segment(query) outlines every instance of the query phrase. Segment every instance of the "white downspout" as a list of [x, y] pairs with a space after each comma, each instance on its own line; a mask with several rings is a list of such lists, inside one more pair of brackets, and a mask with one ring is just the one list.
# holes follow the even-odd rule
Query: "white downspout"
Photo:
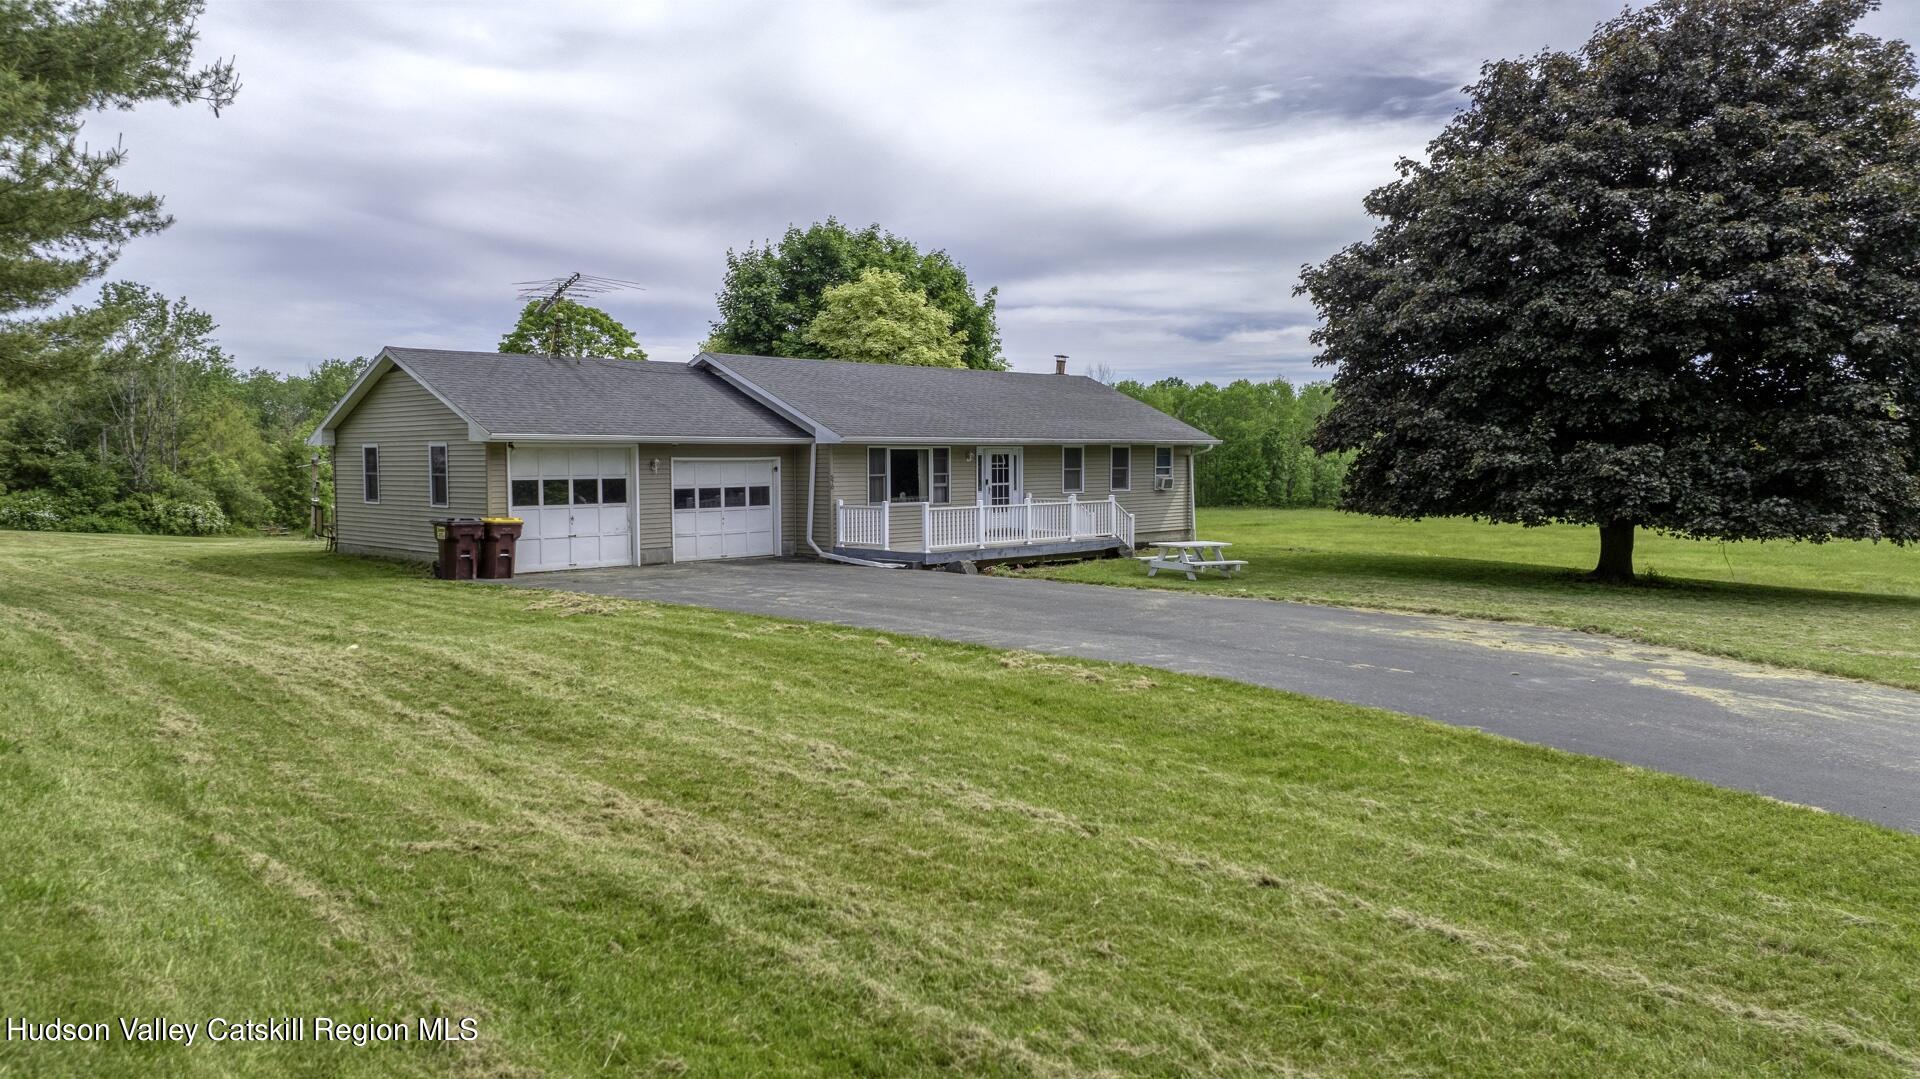
[[817, 450], [818, 444], [817, 439], [809, 443], [809, 464], [805, 538], [808, 545], [818, 558], [825, 560], [876, 568], [905, 568], [899, 563], [880, 562], [840, 555], [823, 550], [817, 543], [814, 536], [815, 508], [815, 488], [817, 477]]
[[1192, 541], [1197, 540], [1197, 457], [1217, 448], [1217, 443], [1203, 445], [1197, 452], [1191, 452], [1189, 456], [1189, 519], [1190, 523], [1188, 540]]

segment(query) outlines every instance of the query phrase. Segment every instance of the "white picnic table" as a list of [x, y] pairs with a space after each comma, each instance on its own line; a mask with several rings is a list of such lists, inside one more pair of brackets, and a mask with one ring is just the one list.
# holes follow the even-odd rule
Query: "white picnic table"
[[1154, 541], [1149, 544], [1156, 552], [1141, 559], [1146, 563], [1149, 578], [1163, 569], [1184, 573], [1188, 580], [1197, 580], [1197, 575], [1209, 569], [1218, 570], [1224, 576], [1232, 576], [1247, 564], [1245, 560], [1228, 559], [1225, 551], [1232, 543], [1217, 541], [1190, 540], [1186, 541]]

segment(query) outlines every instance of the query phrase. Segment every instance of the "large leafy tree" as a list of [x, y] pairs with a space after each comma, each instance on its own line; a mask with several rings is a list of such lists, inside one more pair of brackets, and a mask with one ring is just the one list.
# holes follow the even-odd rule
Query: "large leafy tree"
[[820, 312], [802, 337], [832, 357], [862, 362], [964, 368], [965, 333], [951, 331], [952, 316], [929, 302], [924, 294], [908, 285], [900, 273], [870, 268], [853, 281], [828, 289]]
[[213, 390], [234, 382], [233, 364], [213, 340], [214, 320], [182, 299], [171, 300], [144, 285], [116, 281], [103, 289], [103, 306], [117, 315], [118, 328], [107, 341], [93, 380], [105, 403], [108, 420], [104, 439], [126, 464], [133, 488], [150, 489], [161, 472], [180, 472], [190, 436], [207, 437], [211, 419], [203, 410], [191, 424], [189, 418]]
[[1599, 578], [1631, 578], [1635, 528], [1728, 539], [1920, 538], [1920, 147], [1914, 61], [1906, 46], [1855, 32], [1873, 0], [1661, 0], [1602, 24], [1583, 50], [1488, 64], [1466, 107], [1430, 145], [1426, 162], [1401, 161], [1399, 178], [1365, 200], [1381, 223], [1370, 238], [1305, 271], [1302, 286], [1322, 312], [1319, 362], [1338, 365], [1334, 405], [1316, 436], [1321, 449], [1357, 449], [1342, 503], [1355, 510], [1395, 516], [1461, 515], [1528, 524], [1562, 521], [1600, 526]]
[[113, 175], [127, 153], [118, 143], [92, 144], [81, 141], [85, 116], [103, 108], [128, 109], [147, 101], [205, 101], [217, 111], [232, 101], [238, 87], [230, 62], [195, 67], [192, 52], [201, 0], [0, 0], [0, 376], [33, 374], [86, 351], [112, 324], [97, 311], [28, 321], [17, 316], [54, 303], [81, 284], [104, 273], [128, 239], [167, 227], [159, 196], [121, 190]]
[[807, 335], [820, 313], [829, 289], [855, 281], [867, 269], [891, 270], [951, 319], [951, 330], [966, 336], [962, 357], [965, 366], [985, 369], [1005, 369], [996, 317], [997, 287], [977, 297], [966, 271], [941, 250], [922, 254], [913, 243], [872, 225], [854, 231], [831, 217], [804, 230], [791, 226], [778, 244], [751, 245], [743, 252], [728, 251], [724, 285], [717, 298], [720, 319], [713, 323], [708, 347], [716, 351], [828, 359], [831, 354]]
[[563, 299], [544, 305], [538, 300], [530, 301], [523, 309], [515, 326], [500, 342], [498, 352], [575, 357], [593, 357], [645, 361], [648, 357], [630, 330], [602, 309]]

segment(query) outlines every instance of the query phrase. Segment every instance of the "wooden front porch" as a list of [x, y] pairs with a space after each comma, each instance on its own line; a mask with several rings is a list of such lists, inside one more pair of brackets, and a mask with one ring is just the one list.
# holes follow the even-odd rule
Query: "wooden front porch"
[[1071, 495], [1062, 500], [1035, 500], [1028, 496], [1017, 503], [938, 505], [922, 502], [889, 502], [866, 505], [836, 504], [834, 553], [877, 560], [924, 564], [1133, 550], [1135, 518], [1112, 497], [1084, 502]]

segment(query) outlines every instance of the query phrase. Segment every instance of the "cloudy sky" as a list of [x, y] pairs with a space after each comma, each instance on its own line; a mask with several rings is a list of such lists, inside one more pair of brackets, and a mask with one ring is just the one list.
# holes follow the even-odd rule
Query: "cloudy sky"
[[[88, 126], [91, 140], [124, 139], [127, 186], [164, 193], [176, 226], [131, 245], [113, 273], [189, 298], [220, 320], [222, 341], [243, 365], [298, 371], [324, 357], [369, 354], [386, 344], [492, 349], [518, 311], [512, 282], [579, 271], [642, 281], [646, 290], [603, 298], [655, 359], [688, 359], [707, 333], [727, 251], [829, 216], [883, 227], [956, 257], [979, 287], [998, 285], [1005, 350], [1017, 369], [1042, 370], [1055, 352], [1140, 379], [1310, 378], [1312, 308], [1290, 295], [1300, 267], [1367, 233], [1358, 200], [1443, 125], [1483, 60], [1579, 44], [1619, 0], [1389, 0], [1102, 4], [958, 2], [715, 4], [214, 0], [201, 24], [203, 55], [237, 56], [244, 91], [228, 113], [156, 107], [103, 115]], [[1881, 35], [1920, 39], [1920, 12], [1895, 8], [1868, 24]]]

